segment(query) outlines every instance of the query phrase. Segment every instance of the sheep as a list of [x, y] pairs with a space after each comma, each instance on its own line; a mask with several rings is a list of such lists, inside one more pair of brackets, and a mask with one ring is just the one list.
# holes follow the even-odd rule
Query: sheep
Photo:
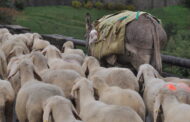
[[[13, 73], [13, 69], [14, 69], [18, 66], [20, 62], [26, 59], [29, 59], [29, 55], [30, 57], [29, 53], [28, 55], [22, 55], [11, 58], [10, 62], [8, 64], [7, 69], [7, 73], [10, 74], [11, 74], [12, 71]], [[19, 76], [19, 72], [16, 73], [10, 77], [8, 77], [8, 79], [10, 82], [14, 90], [16, 95], [17, 95], [18, 92], [21, 86], [21, 80]]]
[[73, 64], [73, 63], [62, 60], [62, 57], [60, 52], [59, 49], [58, 49], [55, 47], [51, 45], [47, 46], [42, 52], [48, 59], [48, 64], [51, 70], [52, 69], [68, 69], [73, 70], [77, 72], [82, 76], [84, 76], [84, 72], [82, 71], [82, 67], [76, 64]]
[[7, 60], [7, 64], [8, 63], [10, 59], [14, 56], [17, 56], [23, 54], [28, 54], [29, 52], [29, 51], [28, 47], [25, 45], [26, 44], [21, 41], [9, 40], [8, 40], [5, 42], [4, 43], [1, 47], [5, 54]]
[[[156, 97], [154, 107], [154, 122], [158, 122], [156, 121], [158, 120], [166, 122], [181, 122], [181, 121], [185, 122], [189, 122], [190, 118], [189, 113], [190, 115], [190, 105], [180, 102], [176, 96], [174, 95], [178, 92], [178, 87], [173, 84], [168, 84], [161, 88], [159, 92], [159, 93]], [[183, 90], [188, 94], [190, 93], [190, 88], [186, 89]], [[159, 118], [161, 113], [162, 115], [163, 113], [163, 117], [161, 118]]]
[[72, 41], [68, 41], [64, 43], [62, 47], [62, 51], [66, 54], [76, 54], [82, 57], [83, 58], [85, 58], [85, 56], [84, 52], [80, 49], [74, 49], [74, 45]]
[[7, 39], [8, 41], [8, 38], [13, 34], [10, 34], [9, 30], [5, 28], [1, 29], [0, 30], [0, 44], [3, 44]]
[[48, 122], [49, 119], [52, 112], [52, 115], [55, 122], [63, 122], [61, 121], [68, 122], [81, 122], [83, 121], [76, 120], [72, 112], [73, 111], [75, 115], [79, 115], [78, 114], [75, 109], [71, 102], [65, 98], [60, 96], [55, 96], [51, 97], [47, 99], [47, 103], [44, 104], [46, 104], [43, 111], [44, 111], [43, 116], [43, 120], [44, 122]]
[[33, 43], [32, 50], [36, 50], [34, 51], [38, 50], [42, 50], [44, 49], [49, 45], [51, 44], [48, 42], [48, 41], [37, 38], [38, 39], [35, 39]]
[[83, 62], [84, 62], [84, 58], [79, 55], [73, 54], [68, 54], [62, 53], [62, 58], [64, 61], [74, 63], [80, 65], [78, 66], [82, 66]]
[[16, 102], [16, 113], [19, 120], [19, 121], [24, 122], [28, 120], [28, 121], [39, 122], [37, 121], [42, 121], [43, 111], [43, 110], [45, 107], [45, 103], [47, 103], [47, 99], [57, 95], [60, 96], [64, 97], [64, 94], [62, 90], [58, 87], [54, 85], [48, 84], [41, 82], [41, 78], [37, 72], [36, 72], [32, 63], [31, 60], [27, 59], [26, 59], [22, 61], [21, 61], [18, 66], [13, 69], [14, 70], [10, 72], [9, 77], [13, 76], [15, 74], [19, 71], [20, 72], [19, 75], [21, 78], [21, 88], [18, 93], [17, 95]]
[[48, 69], [47, 59], [39, 52], [32, 52], [30, 56], [30, 58], [31, 58], [36, 70], [40, 75], [43, 80], [43, 82], [50, 83], [59, 86], [64, 91], [65, 95], [65, 97], [70, 99], [71, 98], [70, 94], [72, 87], [74, 84], [76, 79], [80, 77], [81, 77], [80, 74], [72, 70], [63, 69], [51, 70], [53, 69]]
[[[152, 121], [153, 119], [153, 111], [154, 103], [156, 96], [161, 88], [162, 88], [165, 83], [163, 80], [158, 78], [159, 77], [159, 73], [150, 65], [148, 64], [144, 64], [140, 66], [139, 69], [137, 76], [137, 78], [139, 82], [140, 86], [143, 86], [142, 90], [143, 94], [143, 98], [148, 112], [148, 115]], [[143, 78], [142, 80], [140, 79]]]
[[0, 47], [0, 75], [1, 79], [7, 79], [7, 61], [4, 53], [1, 49]]
[[74, 86], [73, 86], [71, 94], [76, 98], [78, 97], [77, 95], [77, 91], [79, 91], [80, 105], [80, 114], [79, 114], [83, 121], [90, 122], [142, 122], [142, 120], [134, 110], [129, 107], [123, 107], [115, 105], [108, 105], [102, 102], [94, 100], [93, 89], [92, 82], [85, 78], [80, 78]]
[[111, 87], [106, 84], [106, 82], [97, 76], [96, 76], [92, 77], [92, 79], [94, 88], [98, 90], [99, 100], [107, 104], [111, 104], [123, 106], [128, 106], [130, 107], [137, 112], [143, 121], [145, 121], [145, 115], [146, 111], [145, 110], [145, 106], [143, 100], [139, 94], [135, 91], [130, 89], [122, 89], [118, 87], [114, 86]]
[[0, 121], [3, 122], [12, 122], [13, 120], [13, 105], [15, 97], [15, 94], [13, 89], [10, 83], [8, 82], [10, 81], [5, 80], [1, 80], [0, 78]]
[[127, 88], [138, 91], [139, 90], [139, 86], [136, 78], [132, 71], [126, 68], [119, 68], [115, 67], [111, 68], [107, 68], [101, 67], [97, 59], [91, 56], [87, 57], [86, 57], [82, 66], [83, 71], [84, 73], [88, 73], [88, 76], [86, 77], [90, 78], [96, 75], [99, 76], [106, 81], [107, 84], [111, 86], [118, 86], [125, 89], [126, 88]]
[[189, 87], [190, 85], [190, 79], [183, 79], [176, 77], [164, 77], [166, 78], [162, 78], [165, 82], [169, 82], [180, 83], [184, 83], [188, 85]]

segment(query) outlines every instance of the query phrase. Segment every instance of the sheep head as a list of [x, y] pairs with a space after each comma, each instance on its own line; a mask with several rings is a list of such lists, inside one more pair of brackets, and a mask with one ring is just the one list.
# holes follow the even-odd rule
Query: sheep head
[[91, 56], [87, 56], [89, 57], [86, 57], [83, 63], [82, 68], [83, 71], [86, 75], [87, 77], [90, 71], [89, 70], [89, 69], [93, 69], [95, 67], [99, 67], [100, 65], [97, 59]]
[[80, 118], [76, 110], [72, 104], [69, 100], [61, 96], [55, 96], [48, 98], [45, 105], [44, 109], [43, 120], [44, 122], [48, 122], [49, 116], [55, 112], [53, 111], [59, 111], [59, 114], [53, 115], [54, 118], [55, 116], [54, 120], [56, 121], [56, 119], [62, 119], [63, 121], [64, 117], [65, 116], [61, 115], [63, 112], [68, 116], [70, 116], [66, 114], [71, 114], [71, 116], [73, 116], [72, 113], [73, 111], [74, 115], [75, 115]]
[[74, 81], [76, 82], [75, 85], [73, 85], [71, 92], [71, 96], [75, 98], [78, 98], [78, 91], [83, 87], [84, 87], [88, 90], [93, 94], [94, 94], [92, 82], [89, 80], [83, 77], [79, 77], [81, 78], [78, 78]]
[[64, 52], [65, 48], [67, 48], [74, 49], [74, 45], [72, 41], [68, 41], [64, 43], [62, 47], [62, 52]]
[[59, 50], [59, 48], [58, 50], [55, 46], [51, 45], [48, 45], [42, 52], [42, 54], [48, 58], [62, 58], [61, 53]]
[[[13, 65], [13, 66], [9, 73], [8, 78], [9, 79], [13, 76], [18, 72], [20, 72], [19, 75], [21, 77], [25, 77], [26, 74], [24, 73], [29, 73], [34, 75], [34, 79], [35, 77], [36, 79], [41, 81], [42, 79], [34, 67], [31, 61], [32, 60], [27, 59], [23, 59], [21, 62], [19, 59], [19, 62]], [[23, 73], [24, 74], [21, 74], [21, 70]]]

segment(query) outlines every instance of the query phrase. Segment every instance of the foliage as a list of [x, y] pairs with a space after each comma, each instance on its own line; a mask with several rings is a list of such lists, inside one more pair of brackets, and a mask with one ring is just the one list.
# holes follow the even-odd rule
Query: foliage
[[14, 18], [14, 16], [18, 14], [18, 12], [13, 9], [9, 8], [1, 7], [0, 10], [0, 24], [11, 24]]
[[190, 0], [185, 0], [185, 4], [189, 9], [190, 7]]
[[86, 3], [84, 3], [84, 7], [89, 9], [93, 8], [94, 4], [93, 6], [93, 2], [89, 1]]
[[72, 6], [75, 8], [79, 8], [83, 5], [82, 4], [80, 1], [76, 0], [73, 0], [75, 1], [72, 1]]
[[24, 0], [16, 0], [14, 4], [15, 5], [15, 9], [16, 8], [19, 10], [23, 10], [25, 6], [24, 4]]
[[126, 9], [126, 5], [121, 3], [115, 3], [114, 5], [114, 9], [118, 10], [122, 10]]
[[14, 5], [12, 1], [10, 0], [0, 0], [0, 7], [3, 7], [14, 8]]
[[99, 9], [102, 9], [104, 7], [103, 3], [98, 1], [98, 2], [95, 3], [95, 7]]
[[126, 8], [127, 10], [134, 11], [136, 10], [136, 7], [133, 5], [127, 5]]
[[105, 9], [114, 10], [115, 8], [115, 7], [114, 3], [110, 2], [108, 4], [107, 2], [104, 6]]

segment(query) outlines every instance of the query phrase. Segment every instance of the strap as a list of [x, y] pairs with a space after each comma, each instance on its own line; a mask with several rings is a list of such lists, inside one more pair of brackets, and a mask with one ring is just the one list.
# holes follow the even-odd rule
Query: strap
[[140, 12], [138, 11], [137, 10], [136, 19], [137, 20], [138, 20]]

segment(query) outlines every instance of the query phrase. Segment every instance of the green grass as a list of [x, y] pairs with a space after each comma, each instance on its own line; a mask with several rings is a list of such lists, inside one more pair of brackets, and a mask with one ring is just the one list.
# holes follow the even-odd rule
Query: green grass
[[70, 36], [81, 39], [84, 39], [85, 29], [85, 16], [86, 12], [90, 12], [93, 17], [93, 19], [97, 19], [105, 15], [113, 12], [114, 11], [102, 10], [92, 9], [88, 9], [82, 8], [78, 9], [66, 6], [48, 6], [46, 7], [29, 7], [25, 9], [21, 15], [16, 18], [16, 22], [14, 23], [30, 28], [33, 32], [37, 32], [43, 34], [55, 34], [53, 33], [59, 34], [63, 34], [67, 36]]

